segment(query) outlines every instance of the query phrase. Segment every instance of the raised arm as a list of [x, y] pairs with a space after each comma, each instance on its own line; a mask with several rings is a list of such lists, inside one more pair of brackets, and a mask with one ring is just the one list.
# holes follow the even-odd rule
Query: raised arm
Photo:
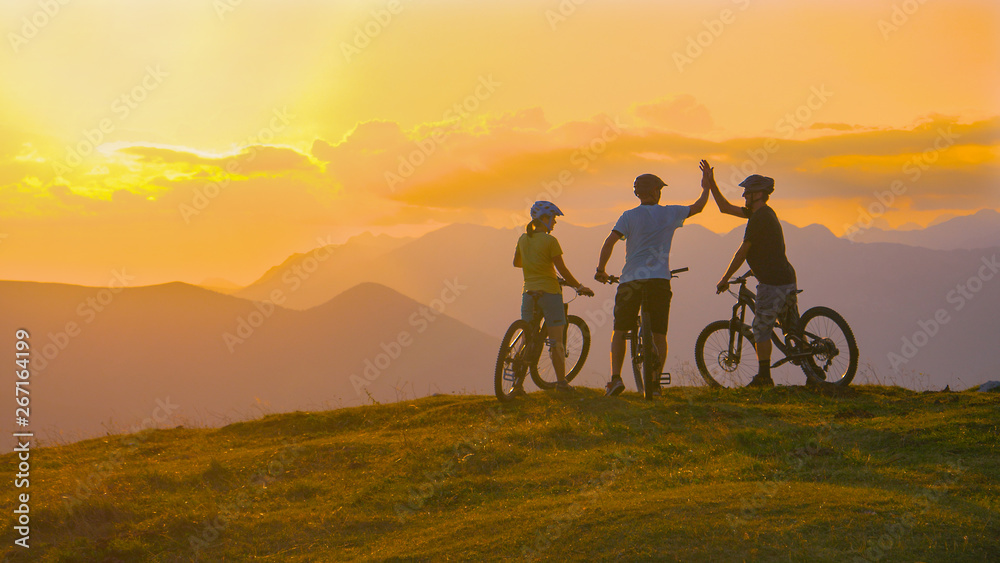
[[744, 208], [730, 203], [722, 194], [714, 178], [714, 170], [705, 159], [700, 162], [700, 168], [703, 172], [702, 187], [710, 190], [720, 212], [742, 218], [747, 218]]
[[622, 238], [622, 234], [613, 230], [606, 239], [600, 253], [599, 261], [595, 278], [599, 282], [604, 283], [608, 281], [608, 276], [605, 270], [607, 264], [611, 257], [615, 244]]
[[709, 189], [703, 187], [703, 192], [697, 201], [689, 206], [689, 211], [688, 218], [699, 213], [703, 210], [707, 202], [709, 195]]

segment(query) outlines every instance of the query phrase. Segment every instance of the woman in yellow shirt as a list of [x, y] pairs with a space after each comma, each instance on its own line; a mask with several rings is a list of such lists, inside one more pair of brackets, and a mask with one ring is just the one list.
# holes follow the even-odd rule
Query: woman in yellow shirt
[[[569, 271], [562, 257], [563, 252], [557, 239], [550, 234], [555, 225], [556, 217], [564, 215], [553, 203], [546, 201], [536, 201], [530, 209], [531, 222], [526, 226], [526, 232], [518, 240], [513, 260], [514, 267], [523, 268], [524, 279], [521, 312], [521, 319], [530, 322], [534, 316], [532, 292], [540, 292], [538, 303], [545, 320], [550, 341], [554, 342], [549, 351], [557, 379], [556, 389], [563, 391], [573, 390], [565, 379], [565, 354], [562, 338], [562, 331], [566, 321], [561, 289], [556, 273], [556, 269], [571, 287], [575, 288], [578, 294], [593, 296], [593, 291], [579, 283]], [[523, 393], [523, 389], [515, 389], [514, 393]]]

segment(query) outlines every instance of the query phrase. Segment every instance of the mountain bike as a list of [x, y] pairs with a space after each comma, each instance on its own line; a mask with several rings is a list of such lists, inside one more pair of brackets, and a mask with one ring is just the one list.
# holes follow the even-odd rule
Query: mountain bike
[[[770, 366], [774, 368], [789, 362], [800, 367], [807, 377], [807, 383], [823, 382], [840, 386], [848, 386], [857, 372], [859, 353], [855, 337], [845, 318], [828, 307], [817, 306], [809, 309], [799, 318], [796, 307], [792, 307], [778, 318], [775, 328], [781, 328], [784, 338], [780, 340], [775, 329], [772, 333], [773, 347], [786, 356]], [[747, 288], [747, 279], [754, 274], [750, 271], [729, 281], [730, 286], [739, 285], [738, 292], [729, 291], [737, 300], [729, 320], [721, 320], [711, 323], [702, 330], [696, 341], [695, 354], [696, 365], [709, 386], [722, 387], [745, 387], [757, 372], [758, 365], [752, 328], [744, 322], [747, 307], [755, 313], [756, 294]]]
[[[545, 336], [547, 332], [538, 301], [542, 292], [528, 291], [533, 299], [533, 317], [531, 321], [515, 320], [507, 330], [500, 347], [495, 370], [495, 394], [501, 402], [509, 401], [523, 392], [523, 382], [529, 372], [535, 385], [544, 390], [554, 389], [557, 381], [555, 369], [550, 356], [554, 342]], [[582, 369], [589, 352], [591, 337], [589, 327], [582, 318], [568, 314], [569, 303], [577, 298], [575, 296], [564, 303], [567, 322], [562, 331], [567, 383], [576, 377]], [[559, 278], [560, 286], [569, 286], [564, 279]], [[547, 349], [549, 353], [541, 353]]]
[[[637, 319], [636, 330], [631, 330], [626, 333], [626, 339], [630, 345], [630, 353], [633, 373], [637, 390], [645, 399], [650, 400], [654, 397], [660, 386], [671, 384], [671, 378], [668, 372], [655, 373], [658, 356], [653, 340], [647, 313], [644, 307], [640, 307], [640, 311]], [[670, 271], [671, 278], [682, 272], [690, 270], [686, 267]], [[608, 284], [619, 283], [619, 276], [609, 276]]]

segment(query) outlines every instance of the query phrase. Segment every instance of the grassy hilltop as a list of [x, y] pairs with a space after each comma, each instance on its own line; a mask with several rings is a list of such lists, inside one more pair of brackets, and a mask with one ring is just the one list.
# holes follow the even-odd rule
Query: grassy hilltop
[[[547, 560], [808, 561], [996, 561], [1000, 556], [1000, 465], [997, 458], [1000, 397], [997, 393], [917, 393], [898, 388], [857, 387], [838, 397], [818, 395], [805, 388], [778, 388], [767, 390], [670, 389], [662, 400], [647, 403], [633, 393], [607, 400], [595, 390], [582, 389], [569, 397], [538, 392], [507, 406], [490, 397], [446, 396], [325, 412], [280, 414], [215, 429], [154, 430], [32, 451], [30, 551], [12, 545], [14, 533], [9, 527], [16, 488], [8, 484], [0, 494], [7, 511], [2, 555], [12, 561], [173, 561], [496, 560], [513, 558]], [[5, 454], [2, 465], [9, 476], [16, 473], [14, 455]]]

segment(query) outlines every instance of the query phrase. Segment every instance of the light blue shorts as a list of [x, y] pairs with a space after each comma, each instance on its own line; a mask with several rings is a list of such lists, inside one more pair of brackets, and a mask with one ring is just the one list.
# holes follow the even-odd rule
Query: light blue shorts
[[[546, 322], [547, 326], [560, 326], [566, 324], [565, 310], [564, 308], [562, 294], [542, 293], [538, 300], [538, 304]], [[530, 322], [533, 318], [533, 297], [527, 292], [522, 294], [521, 317], [524, 320]]]
[[755, 342], [759, 342], [770, 339], [775, 323], [780, 319], [783, 325], [783, 331], [787, 334], [790, 328], [789, 323], [798, 323], [798, 315], [796, 291], [796, 284], [792, 284], [776, 286], [758, 283], [755, 304], [755, 315], [752, 326]]

